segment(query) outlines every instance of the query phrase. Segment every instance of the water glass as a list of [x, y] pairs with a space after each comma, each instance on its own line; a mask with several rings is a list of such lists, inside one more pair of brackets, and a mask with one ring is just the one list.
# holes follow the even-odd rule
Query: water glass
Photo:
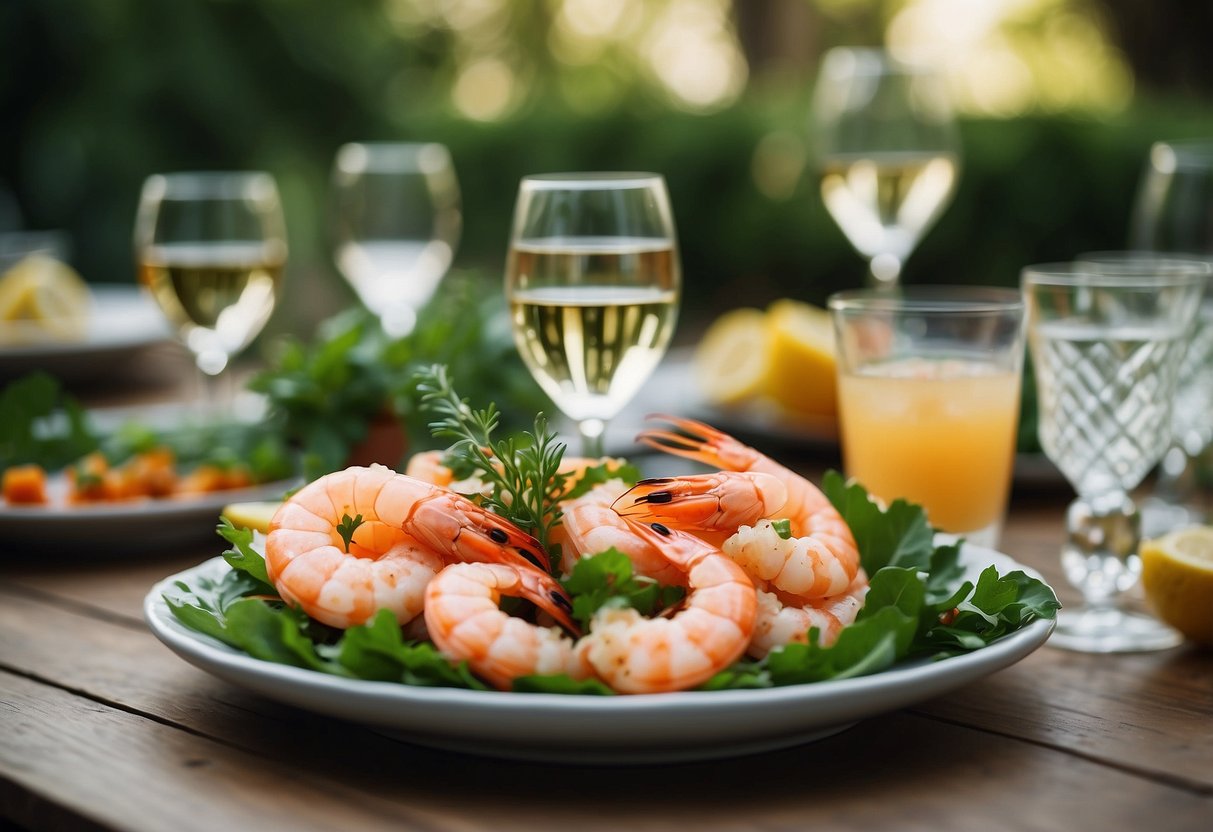
[[1163, 455], [1170, 442], [1173, 401], [1190, 330], [1208, 277], [1189, 270], [1159, 271], [1150, 275], [1106, 273], [1070, 263], [1028, 267], [1021, 275], [1028, 313], [1028, 342], [1035, 368], [1038, 393], [1040, 440], [1045, 452], [1076, 490], [1077, 496], [1066, 511], [1067, 537], [1060, 555], [1067, 579], [1083, 593], [1084, 605], [1062, 611], [1051, 644], [1088, 653], [1160, 649], [1178, 644], [1180, 635], [1152, 617], [1123, 608], [1125, 593], [1136, 584], [1139, 574], [1140, 515], [1128, 492], [1137, 486]]
[[812, 127], [821, 179], [821, 194], [826, 208], [855, 249], [869, 261], [869, 284], [875, 286], [896, 286], [905, 261], [951, 199], [960, 166], [960, 145], [942, 76], [928, 68], [901, 63], [880, 49], [841, 47], [830, 50], [822, 61], [813, 99]]
[[843, 457], [845, 472], [887, 503], [900, 497], [923, 505], [933, 526], [979, 545], [996, 546], [1007, 502], [1013, 465], [1022, 368], [1024, 304], [1015, 290], [983, 287], [914, 287], [897, 290], [857, 290], [834, 294], [829, 300], [837, 340], [839, 400]]
[[430, 299], [450, 267], [460, 235], [462, 219], [459, 188], [451, 156], [446, 147], [436, 143], [355, 142], [343, 145], [336, 154], [332, 176], [333, 226], [336, 265], [369, 310], [377, 316], [389, 337], [404, 337], [415, 328], [418, 310]]
[[[1207, 290], [1189, 333], [1187, 348], [1180, 366], [1171, 424], [1171, 443], [1160, 461], [1151, 493], [1139, 505], [1142, 521], [1142, 535], [1150, 539], [1176, 529], [1203, 522], [1205, 513], [1191, 501], [1195, 485], [1195, 459], [1213, 439], [1213, 297]], [[1207, 259], [1146, 251], [1121, 252], [1094, 252], [1080, 255], [1074, 260], [1078, 269], [1129, 276], [1138, 275], [1145, 278], [1166, 271], [1184, 270], [1213, 276], [1213, 261]]]

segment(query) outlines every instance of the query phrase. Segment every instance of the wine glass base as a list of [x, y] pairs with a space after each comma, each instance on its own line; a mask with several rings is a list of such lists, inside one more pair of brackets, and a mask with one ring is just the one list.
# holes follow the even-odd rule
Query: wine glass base
[[1048, 643], [1053, 647], [1080, 652], [1101, 653], [1157, 651], [1174, 647], [1181, 643], [1182, 635], [1151, 616], [1110, 608], [1082, 608], [1074, 610], [1063, 610], [1058, 613], [1056, 628]]

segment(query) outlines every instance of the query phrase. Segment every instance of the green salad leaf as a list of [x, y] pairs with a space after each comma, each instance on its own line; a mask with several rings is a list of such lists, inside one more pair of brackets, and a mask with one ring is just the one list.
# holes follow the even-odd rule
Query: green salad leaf
[[809, 632], [808, 643], [794, 643], [775, 650], [761, 661], [743, 661], [710, 679], [704, 689], [763, 687], [846, 678], [878, 672], [900, 661], [915, 658], [941, 658], [978, 649], [1038, 618], [1052, 619], [1060, 606], [1048, 585], [1017, 570], [1001, 577], [994, 565], [984, 569], [976, 583], [962, 579], [966, 571], [959, 559], [959, 543], [935, 544], [935, 531], [928, 523], [921, 507], [899, 500], [884, 509], [857, 483], [846, 483], [837, 472], [827, 472], [822, 489], [850, 526], [859, 547], [861, 563], [870, 576], [869, 590], [854, 623], [842, 629], [832, 646], [821, 647], [816, 629]]
[[98, 448], [98, 439], [88, 422], [84, 409], [63, 390], [59, 382], [47, 373], [38, 371], [23, 377], [5, 386], [0, 393], [0, 470], [18, 464], [37, 464], [48, 470], [58, 469]]
[[648, 617], [681, 601], [685, 594], [684, 588], [663, 586], [651, 579], [635, 575], [632, 561], [623, 553], [612, 547], [604, 552], [578, 560], [572, 572], [562, 583], [573, 599], [572, 616], [583, 628], [587, 628], [595, 613], [605, 605], [631, 606]]
[[91, 423], [84, 409], [53, 377], [38, 371], [6, 385], [0, 393], [0, 470], [17, 464], [36, 464], [52, 472], [74, 463], [93, 451], [100, 451], [110, 464], [120, 464], [134, 455], [163, 447], [172, 452], [177, 467], [187, 469], [206, 464], [226, 469], [238, 465], [246, 466], [255, 483], [286, 479], [295, 473], [295, 461], [285, 441], [270, 425], [229, 422], [210, 424], [186, 424], [169, 428], [155, 428], [134, 419], [106, 433]]
[[392, 613], [382, 610], [366, 624], [339, 631], [316, 622], [298, 610], [285, 604], [268, 580], [264, 557], [257, 551], [254, 532], [234, 526], [225, 520], [217, 532], [233, 545], [223, 556], [232, 569], [217, 580], [198, 578], [192, 586], [177, 581], [174, 591], [163, 596], [173, 615], [186, 626], [262, 660], [302, 667], [342, 677], [391, 681], [414, 685], [487, 689], [463, 663], [452, 665], [431, 643], [406, 641]]

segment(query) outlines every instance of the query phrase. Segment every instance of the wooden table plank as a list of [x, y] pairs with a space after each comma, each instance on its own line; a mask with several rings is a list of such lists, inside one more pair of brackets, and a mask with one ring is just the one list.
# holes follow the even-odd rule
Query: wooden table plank
[[[242, 749], [20, 677], [0, 673], [0, 696], [10, 739], [0, 749], [0, 810], [10, 814], [21, 800], [27, 813], [17, 821], [40, 826], [39, 806], [48, 804], [115, 828], [134, 830], [243, 828], [284, 829], [371, 829], [492, 830], [668, 828], [675, 823], [699, 829], [801, 829], [822, 823], [838, 829], [898, 828], [907, 830], [953, 828], [1072, 830], [1074, 795], [1099, 795], [1083, 811], [1090, 828], [1204, 830], [1213, 819], [1213, 804], [1208, 799], [1032, 745], [906, 715], [871, 720], [842, 735], [804, 748], [735, 761], [656, 768], [608, 769], [509, 764], [373, 741], [368, 744], [380, 754], [366, 754], [367, 734], [319, 730], [312, 738], [310, 755], [287, 754], [274, 740], [290, 728], [271, 722], [253, 737], [262, 741], [254, 750]], [[339, 744], [347, 750], [334, 759], [326, 753]], [[333, 767], [354, 757], [352, 766]]]
[[[331, 783], [353, 790], [392, 794], [400, 777], [424, 788], [398, 792], [408, 806], [430, 806], [423, 799], [435, 798], [444, 806], [459, 806], [458, 784], [440, 772], [458, 770], [478, 785], [481, 800], [508, 804], [513, 812], [519, 799], [530, 809], [531, 824], [544, 822], [540, 801], [548, 799], [535, 787], [570, 776], [551, 767], [484, 760], [415, 748], [351, 725], [281, 706], [217, 681], [180, 660], [139, 628], [7, 594], [0, 605], [0, 630], [13, 635], [0, 643], [0, 665], [90, 699], [89, 708], [135, 714], [289, 766], [292, 761], [323, 760]], [[804, 793], [804, 779], [833, 781], [861, 794], [860, 784], [833, 770], [835, 758], [871, 775], [871, 787], [901, 795], [934, 822], [974, 821], [992, 807], [1017, 808], [998, 795], [1030, 786], [1016, 766], [1033, 772], [1029, 778], [1034, 801], [1059, 810], [1077, 789], [1107, 788], [1106, 782], [1118, 781], [1116, 812], [1109, 812], [1109, 821], [1131, 811], [1130, 801], [1146, 801], [1170, 816], [1173, 807], [1187, 807], [1174, 816], [1180, 829], [1213, 811], [1213, 804], [1180, 779], [1154, 774], [1148, 779], [1118, 770], [1116, 760], [1084, 760], [1037, 745], [962, 727], [943, 706], [930, 720], [904, 713], [872, 719], [841, 736], [790, 751], [713, 764], [620, 770], [577, 769], [577, 778], [594, 776], [630, 795], [643, 795], [677, 808], [678, 816], [706, 825], [775, 828], [821, 817], [817, 808], [800, 802], [782, 803], [783, 795]], [[744, 771], [747, 812], [706, 811], [699, 796], [701, 780], [719, 770]], [[825, 793], [819, 797], [831, 823], [839, 819], [904, 828], [891, 808], [877, 817], [859, 798], [839, 802]], [[965, 784], [965, 798], [921, 798], [913, 789], [932, 790], [959, 777]], [[492, 813], [459, 813], [463, 820], [494, 827]], [[586, 824], [576, 805], [564, 805], [565, 821]], [[1031, 815], [1044, 828], [1056, 828], [1042, 810]], [[1036, 768], [1067, 771], [1065, 775], [1037, 777]], [[957, 746], [967, 749], [967, 763], [955, 760]], [[907, 789], [899, 781], [906, 776], [917, 786]], [[484, 782], [501, 782], [485, 791]], [[1006, 758], [1019, 761], [1006, 769]], [[982, 802], [969, 806], [976, 793]]]

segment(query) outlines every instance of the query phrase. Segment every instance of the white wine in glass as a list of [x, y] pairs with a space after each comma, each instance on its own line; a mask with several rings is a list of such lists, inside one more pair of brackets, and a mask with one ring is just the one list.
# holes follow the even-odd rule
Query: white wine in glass
[[567, 174], [525, 177], [521, 182], [506, 270], [506, 286], [516, 343], [527, 368], [560, 410], [577, 424], [586, 457], [602, 456], [602, 435], [607, 423], [637, 394], [667, 350], [677, 318], [681, 279], [673, 222], [663, 178], [653, 174]]
[[896, 285], [907, 258], [950, 200], [959, 172], [959, 144], [940, 78], [929, 71], [900, 64], [878, 49], [836, 48], [825, 55], [818, 80], [812, 109], [823, 203], [852, 245], [869, 260], [869, 282], [875, 286]]
[[380, 143], [364, 142], [343, 144], [336, 155], [332, 177], [333, 223], [336, 264], [365, 305], [378, 317], [389, 336], [402, 337], [414, 329], [418, 310], [432, 297], [452, 262], [461, 230], [460, 192], [448, 148], [436, 143]]
[[[281, 206], [274, 178], [265, 172], [163, 173], [149, 177], [143, 188], [134, 232], [139, 279], [165, 315], [180, 340], [190, 350], [204, 379], [220, 379], [233, 356], [241, 352], [266, 325], [279, 295], [288, 250]], [[228, 406], [228, 392], [221, 389], [213, 402], [222, 410]]]

